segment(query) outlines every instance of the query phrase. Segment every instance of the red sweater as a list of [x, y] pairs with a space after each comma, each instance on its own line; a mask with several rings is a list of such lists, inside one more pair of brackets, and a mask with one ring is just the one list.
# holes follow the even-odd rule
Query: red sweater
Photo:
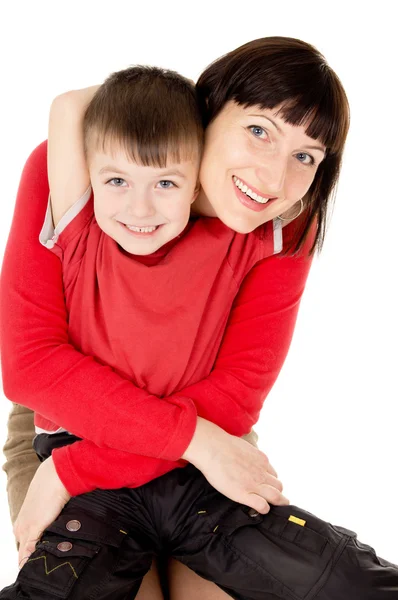
[[[113, 405], [104, 406], [105, 415], [91, 413], [90, 426], [83, 429], [90, 432], [90, 439], [102, 446], [111, 446], [106, 429], [117, 426], [129, 428], [129, 451], [156, 457], [178, 458], [184, 451], [195, 430], [197, 414], [193, 401], [181, 393], [177, 417], [172, 394], [200, 381], [209, 375], [217, 356], [233, 301], [245, 276], [257, 262], [281, 249], [281, 228], [274, 232], [273, 223], [269, 222], [262, 236], [237, 234], [216, 218], [199, 218], [191, 221], [181, 235], [150, 256], [135, 256], [127, 253], [108, 235], [101, 230], [94, 217], [93, 199], [90, 188], [83, 197], [70, 208], [54, 231], [50, 209], [42, 231], [41, 242], [62, 259], [65, 297], [69, 323], [69, 342], [78, 350], [114, 370], [146, 393], [144, 403], [141, 394], [135, 404], [130, 403], [126, 424], [112, 422]], [[54, 432], [61, 423], [72, 433], [83, 436], [82, 421], [86, 416], [87, 406], [74, 406], [74, 412], [64, 422], [60, 407], [41, 399], [38, 408], [43, 414], [58, 414], [56, 425], [37, 415], [36, 426]]]
[[[221, 348], [217, 354], [228, 313], [222, 314], [208, 367], [200, 370], [198, 382], [194, 371], [187, 377], [181, 376], [182, 389], [170, 376], [170, 391], [180, 390], [161, 399], [162, 390], [150, 393], [152, 371], [147, 379], [136, 380], [123, 368], [90, 346], [90, 335], [81, 345], [72, 321], [70, 325], [75, 334], [69, 339], [60, 260], [38, 244], [38, 237], [47, 203], [46, 147], [43, 143], [32, 153], [23, 173], [11, 232], [4, 258], [1, 287], [1, 328], [3, 383], [6, 396], [33, 409], [85, 439], [54, 452], [54, 460], [58, 473], [70, 493], [77, 494], [99, 487], [106, 488], [140, 485], [184, 463], [175, 462], [184, 451], [193, 435], [197, 414], [213, 421], [232, 434], [244, 435], [257, 420], [262, 404], [282, 365], [291, 339], [299, 302], [311, 262], [305, 257], [266, 258], [251, 271], [234, 303]], [[242, 236], [226, 229], [217, 219], [199, 219], [230, 241], [239, 239], [248, 256], [254, 251], [248, 240], [260, 240], [255, 236]], [[172, 374], [186, 347], [171, 350], [163, 338], [161, 349]], [[177, 306], [177, 317], [184, 308], [188, 315], [193, 292], [189, 292]], [[205, 349], [213, 338], [205, 326], [200, 352], [206, 357]], [[192, 260], [192, 252], [185, 255], [189, 265], [196, 266], [201, 250], [199, 245]], [[237, 289], [232, 276], [226, 289], [231, 297], [228, 312]], [[165, 303], [159, 302], [151, 323], [154, 330]], [[247, 271], [236, 261], [238, 287]], [[177, 252], [193, 229], [188, 227], [188, 232], [172, 249]], [[83, 351], [95, 356], [86, 356], [70, 345], [71, 341]], [[209, 316], [202, 303], [202, 316]], [[191, 352], [196, 353], [196, 345], [190, 344]], [[166, 362], [159, 369], [164, 376]], [[174, 289], [174, 280], [170, 280], [169, 289]], [[110, 363], [117, 371], [100, 363]], [[94, 308], [90, 305], [85, 316]], [[250, 261], [243, 261], [250, 269]], [[184, 339], [180, 333], [178, 344]]]

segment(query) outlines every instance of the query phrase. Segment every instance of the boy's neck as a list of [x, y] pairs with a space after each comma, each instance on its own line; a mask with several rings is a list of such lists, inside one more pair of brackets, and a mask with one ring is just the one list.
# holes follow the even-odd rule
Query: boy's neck
[[194, 215], [209, 217], [218, 217], [203, 190], [201, 189], [199, 193], [197, 198], [191, 206], [191, 214]]

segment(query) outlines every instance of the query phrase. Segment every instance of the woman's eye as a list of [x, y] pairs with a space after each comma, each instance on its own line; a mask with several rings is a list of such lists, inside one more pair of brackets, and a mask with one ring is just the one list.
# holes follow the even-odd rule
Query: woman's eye
[[249, 126], [249, 129], [256, 138], [262, 139], [266, 139], [267, 135], [267, 133], [262, 127], [253, 125], [255, 126]]
[[169, 189], [176, 186], [175, 185], [173, 182], [172, 182], [168, 180], [163, 180], [159, 182], [159, 185], [161, 189]]
[[126, 183], [124, 179], [120, 178], [113, 178], [106, 182], [112, 185], [112, 186], [119, 187], [123, 186], [124, 183]]
[[313, 157], [307, 153], [301, 152], [296, 155], [296, 156], [301, 163], [307, 165], [315, 165], [315, 161]]

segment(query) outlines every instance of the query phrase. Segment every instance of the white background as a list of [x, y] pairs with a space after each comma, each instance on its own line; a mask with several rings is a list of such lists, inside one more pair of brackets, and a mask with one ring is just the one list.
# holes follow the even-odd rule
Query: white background
[[[375, 547], [380, 555], [398, 564], [396, 403], [398, 398], [396, 378], [397, 299], [396, 285], [397, 151], [397, 96], [392, 84], [397, 72], [397, 51], [391, 2], [364, 3], [344, 2], [225, 2], [115, 2], [24, 2], [2, 3], [0, 14], [1, 97], [1, 151], [0, 258], [4, 250], [21, 170], [31, 150], [46, 137], [47, 115], [52, 98], [65, 90], [99, 83], [111, 72], [134, 63], [148, 63], [173, 68], [194, 79], [206, 65], [220, 55], [249, 40], [270, 35], [282, 35], [302, 38], [318, 47], [341, 78], [351, 103], [352, 121], [333, 219], [322, 256], [314, 265], [304, 296], [292, 348], [278, 381], [267, 400], [258, 427], [262, 447], [276, 467], [291, 501], [330, 521], [357, 531], [361, 540]], [[13, 581], [16, 573], [16, 554], [8, 514], [5, 473], [0, 472], [0, 587]], [[0, 404], [0, 446], [5, 439], [9, 402], [2, 396]]]

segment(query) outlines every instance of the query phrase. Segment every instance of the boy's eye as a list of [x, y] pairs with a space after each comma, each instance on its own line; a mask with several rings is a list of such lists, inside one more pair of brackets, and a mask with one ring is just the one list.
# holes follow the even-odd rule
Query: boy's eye
[[300, 163], [307, 165], [315, 165], [315, 161], [313, 157], [307, 153], [301, 152], [296, 155], [296, 156]]
[[268, 136], [266, 130], [259, 126], [253, 125], [248, 128], [250, 130], [254, 137], [261, 139], [266, 139]]
[[176, 187], [174, 183], [172, 181], [166, 180], [161, 180], [158, 184], [161, 189], [169, 189], [173, 187]]
[[118, 187], [124, 186], [122, 185], [125, 183], [126, 183], [124, 179], [120, 178], [113, 178], [106, 182], [109, 183], [113, 186]]

